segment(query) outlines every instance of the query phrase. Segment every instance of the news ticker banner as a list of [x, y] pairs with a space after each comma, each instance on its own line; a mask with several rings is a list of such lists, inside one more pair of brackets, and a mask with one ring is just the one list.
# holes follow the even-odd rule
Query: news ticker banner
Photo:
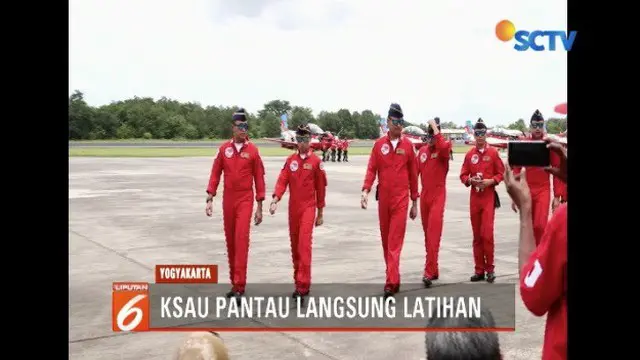
[[[247, 284], [245, 295], [238, 300], [225, 297], [230, 288], [229, 284], [217, 284], [217, 267], [210, 265], [193, 265], [187, 270], [171, 268], [156, 269], [156, 283], [122, 282], [113, 284], [113, 331], [364, 331], [477, 331], [481, 330], [502, 331], [515, 331], [515, 284], [441, 284], [426, 288], [421, 284], [403, 284], [400, 292], [393, 297], [384, 298], [381, 293], [382, 284], [312, 284], [311, 294], [302, 301], [292, 298], [293, 284]], [[492, 329], [483, 328], [479, 319], [487, 310], [491, 312], [495, 325]]]

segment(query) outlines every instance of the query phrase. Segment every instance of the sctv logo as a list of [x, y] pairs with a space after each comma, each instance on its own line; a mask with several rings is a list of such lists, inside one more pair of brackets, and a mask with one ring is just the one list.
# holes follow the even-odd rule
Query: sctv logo
[[521, 30], [517, 31], [513, 23], [508, 20], [501, 20], [496, 26], [496, 35], [502, 42], [507, 42], [515, 38], [515, 42], [514, 49], [518, 51], [525, 51], [529, 49], [536, 51], [556, 51], [557, 46], [561, 45], [565, 51], [570, 51], [577, 35], [577, 31], [570, 32], [553, 30], [554, 31], [545, 31], [539, 30], [529, 31]]

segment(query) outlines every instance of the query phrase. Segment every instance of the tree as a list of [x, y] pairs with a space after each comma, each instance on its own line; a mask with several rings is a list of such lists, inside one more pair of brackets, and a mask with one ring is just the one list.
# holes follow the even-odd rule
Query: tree
[[280, 134], [280, 128], [279, 117], [277, 117], [272, 113], [267, 113], [262, 123], [261, 132], [263, 136], [268, 137], [278, 137]]
[[288, 125], [290, 129], [296, 129], [300, 125], [304, 125], [310, 123], [314, 123], [315, 121], [312, 110], [308, 107], [294, 106], [291, 111], [291, 116]]
[[94, 111], [84, 100], [84, 94], [77, 90], [69, 97], [69, 139], [88, 139], [95, 138], [96, 134], [92, 135], [95, 126], [94, 121]]
[[442, 129], [461, 129], [462, 127], [458, 125], [453, 122], [449, 121], [445, 122], [443, 122], [440, 124]]
[[566, 118], [549, 118], [547, 122], [547, 132], [551, 134], [557, 134], [563, 132], [567, 130], [567, 123]]
[[528, 131], [528, 127], [525, 123], [523, 119], [520, 119], [513, 123], [507, 126], [507, 129], [514, 130], [519, 130], [523, 132], [524, 132]]
[[[135, 97], [96, 107], [88, 105], [82, 92], [77, 90], [69, 96], [69, 140], [120, 139], [142, 138], [147, 139], [229, 139], [232, 134], [232, 113], [237, 110], [238, 105], [226, 106], [205, 106], [196, 102], [182, 102], [165, 97], [155, 99], [148, 97]], [[357, 111], [339, 107], [336, 111], [321, 111], [315, 118], [311, 108], [300, 105], [292, 105], [289, 101], [278, 99], [267, 102], [256, 114], [248, 112], [249, 134], [250, 138], [271, 137], [279, 137], [281, 132], [280, 125], [280, 116], [287, 113], [289, 129], [294, 129], [301, 124], [315, 123], [324, 130], [339, 133], [341, 137], [365, 139], [377, 139], [380, 135], [379, 122], [381, 116], [367, 109]], [[547, 126], [550, 133], [556, 133], [566, 130], [566, 119], [549, 119]], [[527, 130], [525, 122], [521, 119], [508, 127]], [[441, 123], [443, 128], [458, 128], [452, 122]], [[425, 131], [424, 124], [420, 124]]]
[[283, 114], [288, 114], [292, 108], [289, 101], [279, 100], [273, 100], [263, 105], [265, 106], [263, 108], [257, 115], [261, 118], [265, 118], [267, 114], [272, 114], [278, 118]]

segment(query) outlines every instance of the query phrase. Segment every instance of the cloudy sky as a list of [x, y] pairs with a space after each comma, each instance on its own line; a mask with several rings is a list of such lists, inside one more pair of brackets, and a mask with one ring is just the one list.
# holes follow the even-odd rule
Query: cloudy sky
[[461, 0], [216, 0], [70, 0], [70, 72], [69, 91], [81, 90], [91, 105], [100, 105], [135, 96], [168, 97], [184, 101], [197, 101], [204, 105], [241, 105], [255, 112], [268, 100], [281, 99], [312, 108], [316, 114], [322, 110], [369, 109], [385, 115], [391, 101], [401, 103], [407, 120], [418, 123], [438, 115], [443, 121], [461, 123], [481, 117], [490, 125], [505, 124], [529, 116], [538, 107], [547, 118], [555, 105], [566, 100], [567, 52], [518, 52], [513, 49], [513, 42], [503, 43], [495, 37], [495, 25], [502, 19], [510, 19], [518, 30], [566, 29], [566, 2], [554, 0], [523, 1], [501, 0], [479, 1]]

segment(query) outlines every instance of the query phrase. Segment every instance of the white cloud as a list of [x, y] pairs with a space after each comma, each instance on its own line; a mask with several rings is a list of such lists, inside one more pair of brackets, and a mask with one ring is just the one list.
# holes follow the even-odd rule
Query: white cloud
[[70, 90], [81, 89], [90, 104], [97, 105], [134, 96], [170, 97], [185, 101], [198, 101], [204, 105], [241, 105], [252, 111], [259, 110], [266, 101], [279, 98], [310, 107], [316, 112], [344, 107], [353, 110], [369, 109], [384, 114], [391, 102], [401, 103], [408, 121], [424, 121], [434, 116], [459, 123], [481, 117], [490, 125], [510, 123], [521, 117], [527, 119], [537, 107], [548, 117], [556, 104], [566, 100], [566, 52], [516, 52], [512, 43], [499, 42], [494, 33], [496, 22], [508, 18], [520, 29], [566, 29], [566, 2], [549, 0], [535, 2], [450, 0], [446, 1], [398, 0], [391, 2], [379, 0], [231, 0], [227, 1], [179, 0], [72, 0], [70, 6]]

